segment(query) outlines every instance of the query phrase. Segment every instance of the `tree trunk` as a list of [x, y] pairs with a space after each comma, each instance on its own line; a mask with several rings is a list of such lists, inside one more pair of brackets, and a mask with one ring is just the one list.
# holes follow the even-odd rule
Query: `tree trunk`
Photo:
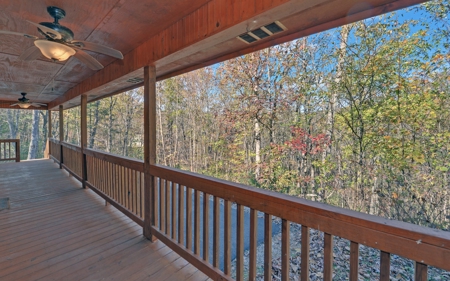
[[108, 136], [108, 141], [107, 152], [111, 152], [112, 148], [113, 134], [112, 125], [113, 127], [113, 113], [112, 113], [115, 103], [115, 99], [112, 98], [114, 97], [110, 97], [109, 112], [109, 117]]
[[42, 134], [44, 137], [44, 144], [42, 148], [42, 150], [44, 153], [45, 155], [46, 146], [47, 145], [45, 145], [48, 134], [47, 130], [48, 112], [46, 109], [45, 113], [42, 111], [40, 111], [41, 116], [42, 114], [43, 120], [42, 130]]
[[[333, 140], [334, 134], [334, 114], [336, 109], [337, 93], [336, 89], [335, 91], [332, 91], [329, 102], [329, 105], [326, 122], [326, 135], [330, 142], [327, 148], [323, 150], [322, 157], [322, 162], [325, 161], [326, 156], [331, 153], [331, 149], [332, 145], [331, 140]], [[336, 75], [335, 82], [337, 86], [342, 79], [343, 73], [343, 66], [346, 53], [346, 49], [347, 45], [348, 37], [351, 27], [350, 25], [346, 25], [342, 27], [340, 34], [341, 40], [339, 50], [339, 54]]]
[[89, 139], [89, 148], [94, 148], [95, 139], [97, 131], [97, 128], [99, 120], [99, 107], [100, 101], [96, 101], [94, 105], [94, 123], [92, 126]]
[[257, 182], [259, 182], [261, 178], [261, 133], [260, 126], [259, 122], [257, 118], [255, 118], [254, 123], [254, 128], [255, 148], [255, 161], [256, 165], [255, 172], [255, 178]]
[[28, 159], [35, 159], [36, 157], [37, 150], [39, 138], [39, 123], [40, 115], [38, 110], [33, 110], [32, 127], [32, 131], [27, 160]]
[[7, 109], [7, 121], [9, 126], [10, 134], [9, 134], [11, 139], [15, 139], [17, 138], [18, 126], [19, 116], [21, 111], [19, 110]]
[[374, 215], [378, 215], [378, 210], [377, 206], [378, 200], [378, 192], [377, 194], [378, 184], [377, 177], [374, 177], [374, 182], [372, 188], [370, 199], [369, 214]]

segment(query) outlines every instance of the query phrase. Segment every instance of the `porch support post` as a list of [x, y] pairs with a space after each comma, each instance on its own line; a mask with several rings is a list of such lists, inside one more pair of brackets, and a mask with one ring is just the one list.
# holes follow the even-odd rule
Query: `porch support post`
[[86, 158], [85, 151], [87, 144], [87, 95], [83, 94], [82, 96], [81, 94], [81, 123], [80, 121], [81, 127], [81, 137], [80, 141], [81, 153], [82, 173], [81, 178], [82, 176], [82, 188], [86, 188], [87, 175], [87, 171]]
[[143, 233], [146, 238], [152, 241], [156, 241], [156, 238], [152, 234], [152, 227], [155, 223], [155, 177], [150, 174], [151, 168], [150, 166], [156, 164], [156, 70], [154, 65], [144, 67], [144, 171], [145, 175], [144, 186], [144, 226]]
[[63, 109], [63, 105], [59, 105], [59, 131], [60, 149], [60, 169], [62, 169], [63, 159], [63, 148], [62, 143], [64, 140], [64, 126]]
[[50, 139], [52, 136], [51, 131], [52, 133], [52, 127], [51, 110], [48, 110], [47, 113], [48, 120], [47, 123], [48, 124], [47, 128], [48, 130], [47, 135], [46, 148], [44, 157], [49, 159], [51, 154], [50, 145]]

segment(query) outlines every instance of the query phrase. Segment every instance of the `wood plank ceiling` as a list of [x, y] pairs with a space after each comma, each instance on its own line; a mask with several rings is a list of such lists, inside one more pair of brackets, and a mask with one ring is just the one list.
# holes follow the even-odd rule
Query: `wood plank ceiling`
[[[10, 1], [0, 0], [0, 30], [7, 30], [34, 35], [38, 35], [36, 28], [25, 20], [36, 22], [48, 22], [52, 21], [46, 10], [46, 6], [57, 6], [66, 10], [66, 17], [59, 22], [73, 30], [76, 40], [83, 40], [106, 45], [119, 50], [125, 55], [123, 61], [94, 53], [90, 53], [106, 67], [96, 72], [91, 70], [74, 58], [64, 62], [55, 63], [43, 57], [31, 62], [18, 61], [18, 56], [27, 48], [33, 45], [33, 40], [18, 36], [0, 34], [0, 107], [6, 107], [18, 98], [20, 92], [27, 92], [30, 99], [34, 102], [48, 103], [51, 110], [62, 104], [67, 108], [79, 105], [79, 95], [87, 93], [90, 101], [100, 97], [116, 93], [139, 84], [132, 84], [126, 80], [143, 76], [142, 67], [150, 63], [156, 64], [159, 80], [220, 61], [345, 24], [423, 2], [425, 0], [367, 0], [363, 2], [358, 0], [130, 0], [104, 0], [100, 1], [84, 0], [54, 0], [38, 1], [20, 0]], [[276, 20], [286, 26], [287, 30], [249, 45], [236, 38], [240, 34], [270, 23]]]
[[[54, 21], [46, 11], [47, 6], [56, 6], [66, 10], [66, 17], [59, 22], [73, 31], [76, 39], [102, 44], [120, 50], [124, 55], [170, 25], [198, 8], [210, 0], [154, 0], [150, 1], [136, 0], [109, 0], [95, 1], [89, 0], [51, 1], [9, 0], [0, 2], [0, 29], [29, 34], [39, 36], [36, 27], [30, 24], [26, 20], [38, 23]], [[7, 100], [16, 101], [20, 96], [20, 92], [27, 92], [29, 99], [35, 102], [48, 103], [88, 77], [95, 73], [75, 58], [70, 58], [67, 62], [55, 63], [42, 56], [37, 61], [25, 62], [16, 59], [27, 48], [33, 45], [33, 40], [20, 36], [0, 34], [0, 100]], [[90, 52], [103, 65], [109, 65], [115, 58]]]

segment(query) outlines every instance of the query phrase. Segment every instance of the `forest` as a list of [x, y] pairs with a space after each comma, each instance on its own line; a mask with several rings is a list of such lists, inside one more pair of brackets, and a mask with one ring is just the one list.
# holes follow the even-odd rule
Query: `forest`
[[[436, 0], [418, 6], [358, 22], [266, 49], [158, 82], [157, 87], [157, 148], [159, 164], [191, 171], [388, 218], [446, 230], [450, 230], [450, 5], [448, 1]], [[88, 147], [143, 160], [143, 91], [138, 88], [88, 104]], [[47, 134], [47, 111], [1, 109], [0, 114], [0, 138], [21, 138], [22, 159], [42, 158]], [[80, 107], [64, 110], [64, 140], [79, 145], [80, 127]], [[58, 112], [52, 112], [52, 136], [58, 139]]]

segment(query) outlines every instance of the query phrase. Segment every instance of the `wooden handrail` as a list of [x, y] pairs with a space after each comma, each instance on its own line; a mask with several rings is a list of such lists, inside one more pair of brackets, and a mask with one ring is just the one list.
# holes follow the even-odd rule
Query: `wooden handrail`
[[61, 144], [62, 146], [70, 149], [77, 152], [81, 153], [81, 147], [67, 142], [61, 142]]
[[[151, 165], [151, 174], [160, 180], [164, 180], [180, 186], [186, 186], [200, 192], [214, 196], [229, 202], [235, 203], [239, 206], [243, 206], [295, 223], [324, 232], [327, 239], [332, 239], [331, 235], [347, 239], [354, 243], [361, 244], [389, 253], [396, 254], [423, 264], [433, 266], [450, 271], [450, 232], [423, 227], [403, 222], [390, 220], [375, 216], [361, 213], [270, 191], [265, 190], [176, 169], [158, 165]], [[325, 244], [333, 244], [326, 239]], [[331, 271], [332, 263], [328, 262]], [[155, 226], [155, 231], [160, 231]], [[331, 258], [331, 251], [328, 258]]]
[[135, 159], [128, 157], [120, 156], [100, 151], [92, 149], [85, 149], [85, 154], [111, 163], [118, 164], [123, 166], [140, 172], [144, 172], [144, 162], [141, 160]]
[[[272, 257], [270, 249], [272, 231], [271, 226], [272, 216], [280, 218], [282, 222], [282, 274], [284, 280], [288, 276], [289, 248], [289, 222], [302, 225], [302, 260], [309, 257], [309, 230], [314, 229], [324, 232], [324, 278], [330, 279], [332, 275], [333, 237], [338, 236], [351, 241], [350, 266], [350, 280], [356, 280], [358, 276], [359, 243], [381, 251], [380, 275], [389, 277], [390, 255], [395, 254], [416, 261], [416, 278], [425, 274], [428, 265], [450, 271], [450, 232], [423, 227], [403, 222], [390, 220], [270, 191], [159, 165], [150, 165], [150, 174], [155, 180], [154, 200], [152, 209], [156, 218], [154, 225], [149, 226], [153, 235], [212, 278], [219, 280], [231, 280], [230, 274], [231, 262], [230, 252], [231, 244], [227, 242], [231, 234], [231, 202], [236, 204], [238, 213], [237, 228], [237, 245], [241, 253], [243, 245], [243, 207], [250, 208], [251, 217], [250, 228], [251, 259], [255, 259], [256, 224], [255, 219], [257, 212], [263, 212], [265, 219], [265, 242], [264, 261], [265, 279], [270, 278]], [[144, 165], [143, 161], [89, 149], [84, 149], [87, 159], [87, 185], [106, 200], [140, 225], [144, 225], [143, 208]], [[224, 247], [224, 265], [223, 273], [218, 267], [218, 251], [219, 245], [218, 235], [219, 204], [223, 199], [225, 236]], [[200, 257], [200, 248], [208, 250], [209, 244], [204, 241], [212, 236], [213, 242], [213, 262], [210, 263], [208, 256]], [[81, 154], [80, 147], [62, 142], [61, 146]], [[205, 198], [214, 197], [212, 209], [204, 202], [200, 204], [201, 193]], [[213, 211], [213, 232], [210, 236], [207, 217]], [[237, 262], [237, 280], [243, 275], [242, 259]], [[308, 260], [302, 263], [302, 276], [308, 276]], [[250, 276], [255, 276], [255, 260], [250, 260]], [[199, 231], [200, 220], [203, 220], [203, 232]], [[201, 235], [204, 239], [202, 244], [198, 243]], [[200, 219], [200, 209], [205, 214]], [[55, 144], [60, 144], [55, 140], [50, 140]], [[73, 173], [66, 165], [63, 167]]]
[[[20, 139], [0, 139], [0, 162], [5, 161], [11, 161], [20, 162]], [[12, 148], [12, 144], [14, 144], [13, 146]]]

